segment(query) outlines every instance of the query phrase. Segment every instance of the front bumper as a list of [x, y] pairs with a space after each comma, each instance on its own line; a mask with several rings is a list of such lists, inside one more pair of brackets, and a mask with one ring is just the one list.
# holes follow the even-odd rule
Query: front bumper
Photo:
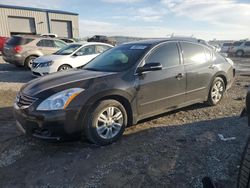
[[32, 67], [32, 75], [36, 77], [44, 76], [52, 73], [57, 72], [57, 69], [54, 68], [50, 66], [51, 67], [38, 67], [36, 68]]
[[16, 103], [14, 106], [14, 115], [18, 129], [24, 133], [41, 139], [52, 140], [61, 140], [66, 138], [79, 137], [81, 134], [81, 126], [83, 122], [79, 117], [80, 109], [76, 109], [62, 110], [44, 112], [42, 111], [30, 111], [29, 108], [23, 109], [19, 108]]

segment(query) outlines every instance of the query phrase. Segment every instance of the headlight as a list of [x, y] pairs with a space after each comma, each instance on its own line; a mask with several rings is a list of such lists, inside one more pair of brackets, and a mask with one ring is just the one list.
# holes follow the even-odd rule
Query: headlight
[[37, 110], [44, 111], [52, 110], [56, 110], [65, 109], [75, 97], [81, 93], [81, 92], [85, 90], [81, 88], [71, 88], [57, 93], [44, 100], [37, 108]]
[[53, 61], [47, 61], [49, 62], [44, 62], [39, 64], [39, 67], [47, 67], [52, 65], [53, 63]]

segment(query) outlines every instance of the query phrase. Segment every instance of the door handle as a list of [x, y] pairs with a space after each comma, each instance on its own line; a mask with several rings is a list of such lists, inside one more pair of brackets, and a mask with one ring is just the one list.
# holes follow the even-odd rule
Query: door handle
[[215, 65], [213, 64], [208, 67], [210, 69], [214, 69], [215, 67]]
[[180, 73], [176, 75], [175, 78], [179, 80], [183, 78], [184, 76], [184, 74], [182, 73]]

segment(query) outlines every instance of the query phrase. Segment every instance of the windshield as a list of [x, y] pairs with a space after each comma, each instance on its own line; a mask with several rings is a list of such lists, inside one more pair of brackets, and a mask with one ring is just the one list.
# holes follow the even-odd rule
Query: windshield
[[53, 54], [57, 55], [69, 55], [76, 51], [78, 49], [83, 45], [80, 44], [72, 44], [68, 46], [66, 46]]
[[123, 71], [133, 66], [145, 53], [149, 48], [151, 46], [148, 44], [126, 44], [111, 49], [105, 52], [98, 56], [85, 66], [84, 69], [89, 70], [99, 71], [110, 72], [118, 72]]

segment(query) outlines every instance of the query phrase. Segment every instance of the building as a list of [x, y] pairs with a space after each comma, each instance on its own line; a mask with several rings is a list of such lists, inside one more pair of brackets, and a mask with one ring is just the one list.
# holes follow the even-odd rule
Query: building
[[62, 37], [75, 38], [79, 37], [79, 28], [78, 15], [79, 14], [65, 11], [54, 10], [35, 8], [15, 6], [5, 5], [0, 4], [0, 36], [6, 36], [8, 37], [12, 35], [23, 34], [34, 34], [53, 33], [58, 35], [58, 37]]

